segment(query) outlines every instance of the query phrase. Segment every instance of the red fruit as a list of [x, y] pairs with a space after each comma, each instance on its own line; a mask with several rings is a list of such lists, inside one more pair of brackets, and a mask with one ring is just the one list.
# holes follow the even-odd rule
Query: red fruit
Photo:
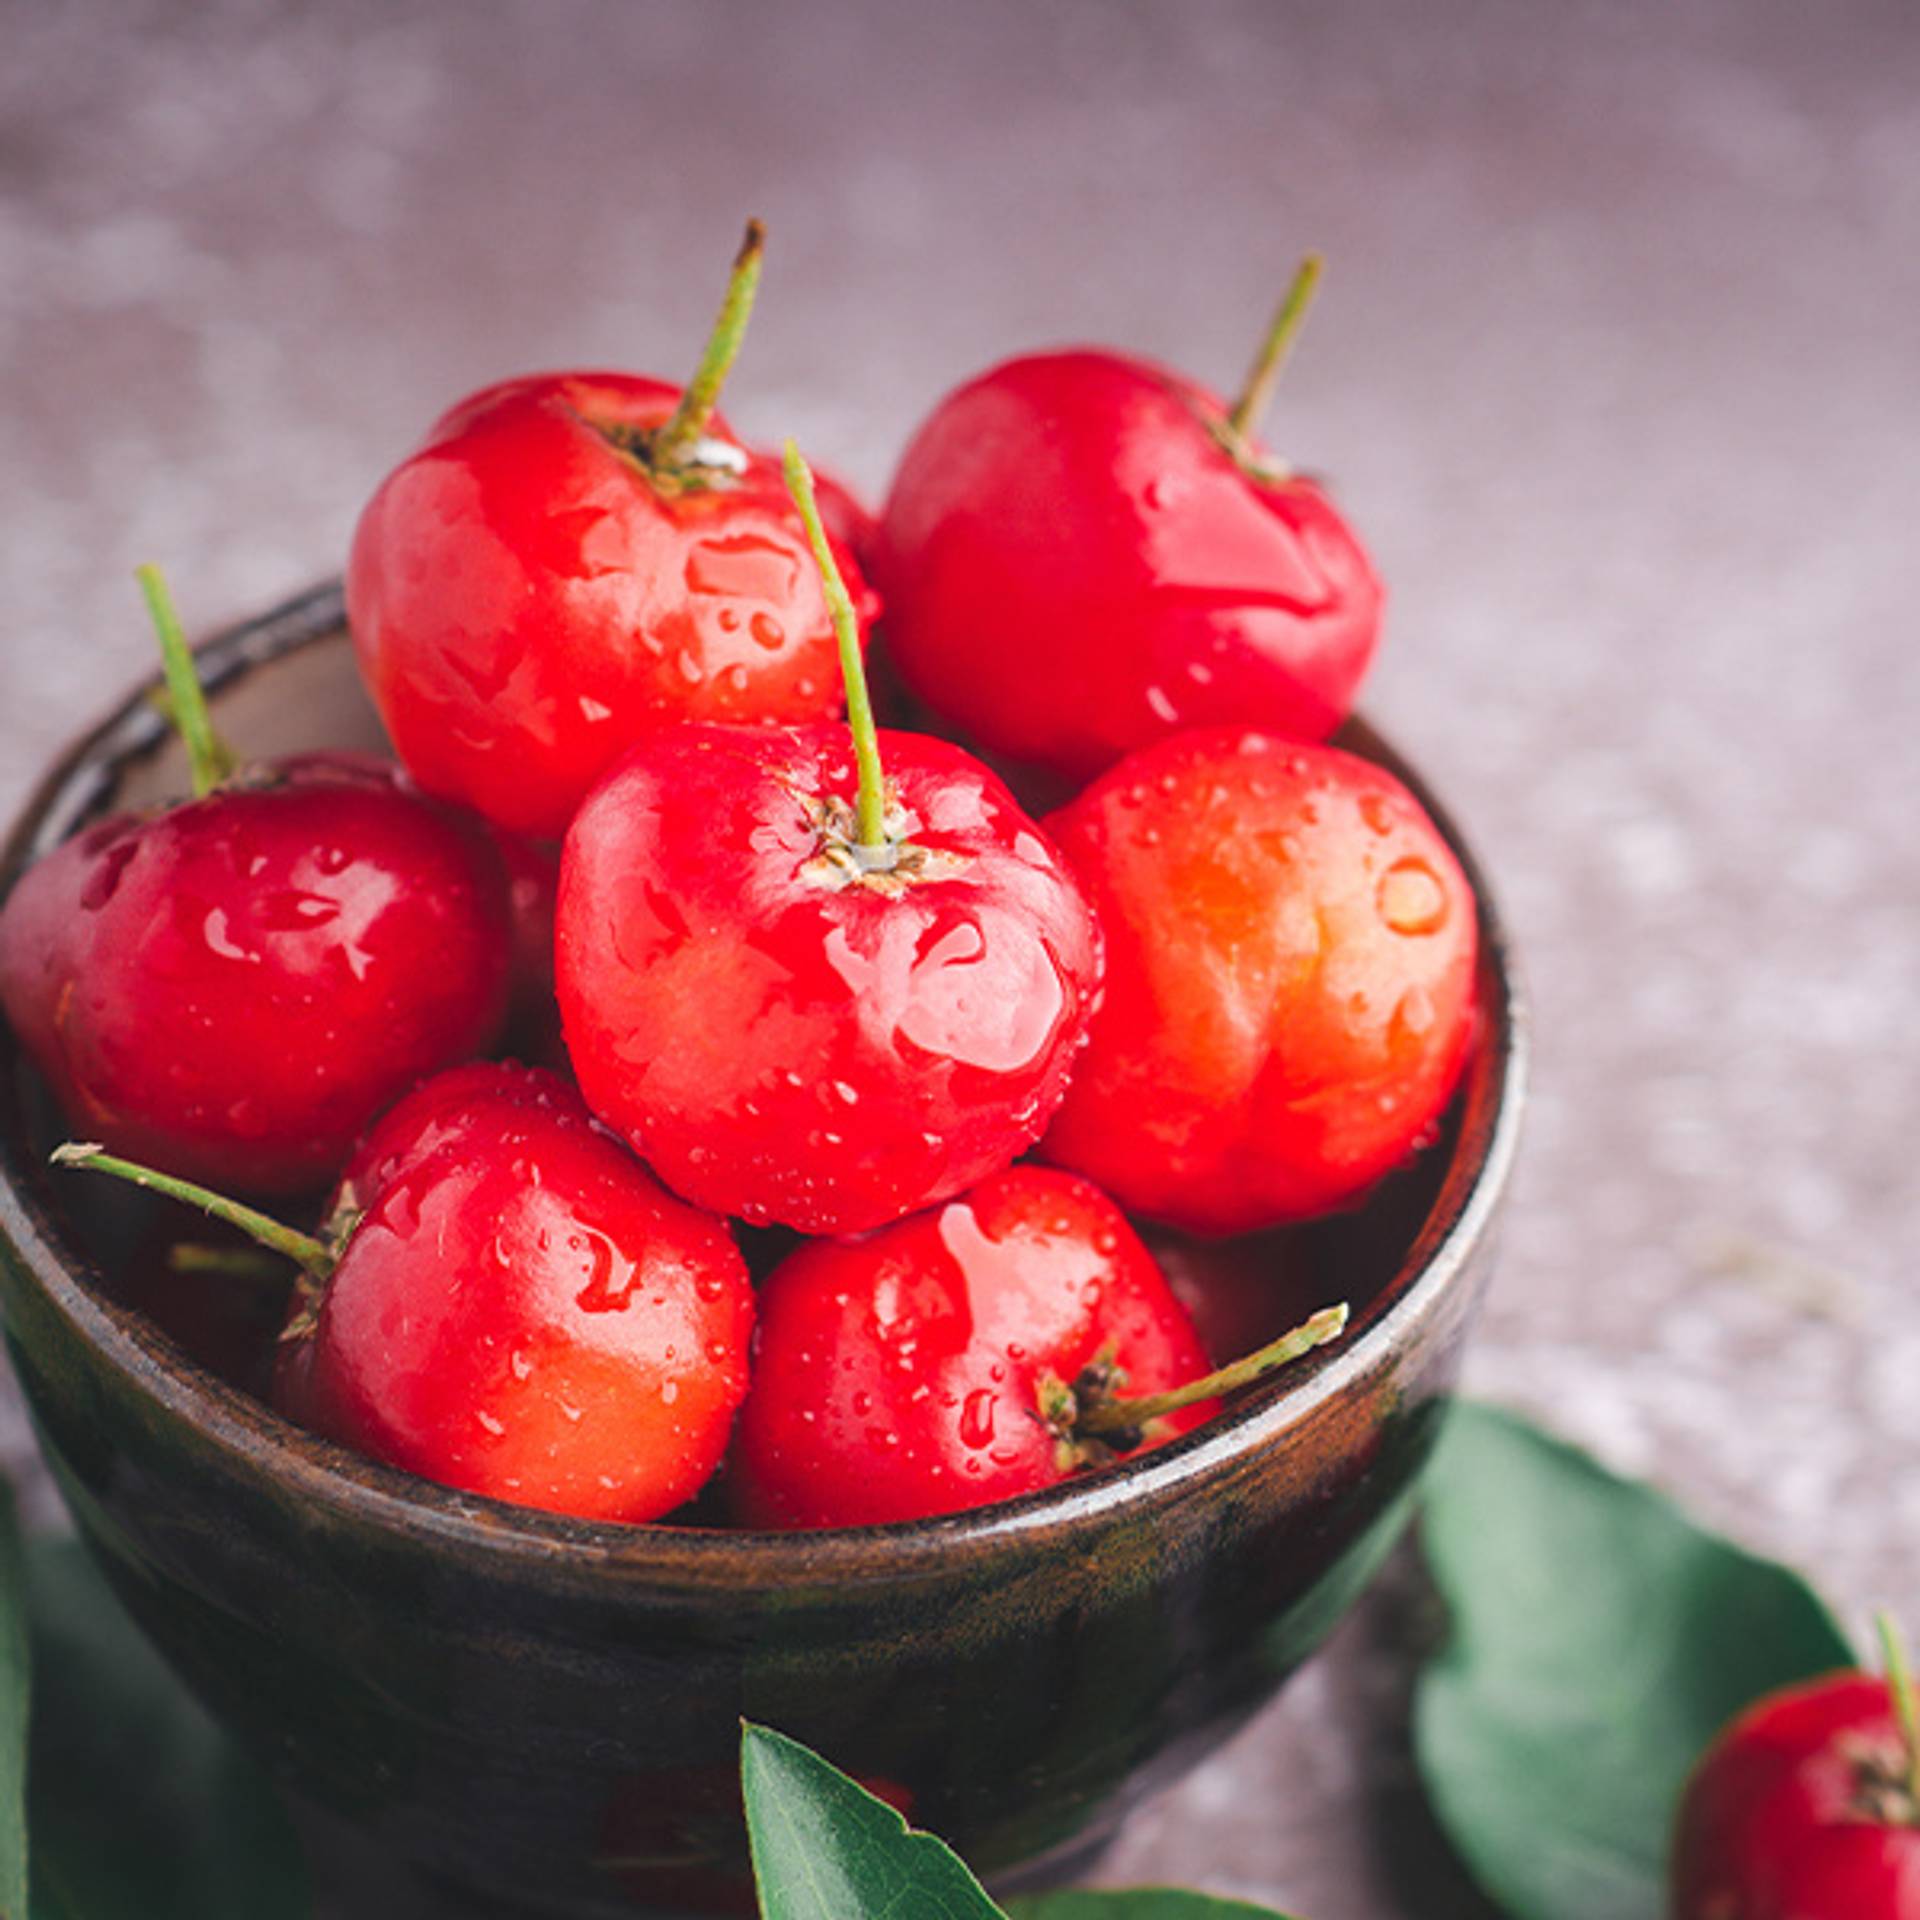
[[[1120, 1211], [1090, 1183], [1049, 1169], [1019, 1165], [984, 1181], [965, 1196], [849, 1243], [810, 1242], [782, 1263], [763, 1288], [754, 1387], [741, 1414], [726, 1485], [745, 1524], [778, 1528], [843, 1526], [907, 1520], [984, 1505], [1061, 1483], [1102, 1450], [1076, 1443], [1071, 1420], [1052, 1421], [1058, 1387], [1071, 1387], [1097, 1363], [1123, 1377], [1127, 1394], [1153, 1394], [1201, 1378], [1209, 1363], [1191, 1323]], [[1205, 1401], [1153, 1422], [1140, 1444], [1155, 1446], [1205, 1419], [1215, 1405]]]
[[584, 805], [564, 845], [557, 923], [558, 987], [569, 1054], [589, 1106], [636, 1147], [677, 1192], [716, 1211], [819, 1233], [857, 1232], [964, 1189], [1029, 1146], [1061, 1102], [1100, 979], [1098, 933], [1083, 896], [1052, 846], [991, 773], [957, 747], [922, 736], [883, 734], [897, 864], [862, 873], [851, 849], [856, 767], [846, 728], [765, 729], [690, 726], [656, 733]]
[[1083, 778], [1181, 727], [1231, 722], [1319, 740], [1346, 716], [1378, 643], [1382, 590], [1362, 545], [1317, 483], [1274, 467], [1210, 392], [1166, 369], [1108, 352], [1083, 350], [1015, 358], [946, 397], [909, 444], [884, 510], [875, 570], [887, 603], [889, 651], [908, 687], [986, 750]]
[[1348, 1203], [1415, 1150], [1443, 1110], [1456, 1082], [1472, 1031], [1477, 937], [1475, 902], [1457, 861], [1418, 803], [1390, 773], [1353, 755], [1234, 728], [1184, 734], [1133, 756], [1047, 822], [1088, 891], [1107, 935], [1107, 994], [1066, 1100], [1042, 1146], [1046, 1157], [1094, 1178], [1125, 1207], [1195, 1233], [1235, 1233], [1307, 1218]]
[[148, 816], [120, 815], [85, 830], [28, 871], [0, 911], [0, 1001], [77, 1132], [184, 1176], [265, 1193], [299, 1192], [331, 1179], [366, 1122], [421, 1076], [487, 1047], [506, 1009], [509, 941], [505, 876], [479, 828], [416, 796], [389, 765], [353, 756], [317, 753], [249, 768], [205, 797]]
[[597, 1128], [571, 1087], [544, 1071], [489, 1063], [444, 1074], [418, 1088], [377, 1126], [351, 1162], [331, 1209], [341, 1243], [318, 1299], [296, 1313], [285, 1339], [275, 1399], [290, 1416], [375, 1457], [445, 1485], [528, 1506], [604, 1520], [650, 1521], [691, 1499], [718, 1464], [747, 1382], [753, 1298], [745, 1267], [724, 1223], [674, 1200], [626, 1151]]
[[1920, 1767], [1896, 1714], [1893, 1690], [1885, 1679], [1842, 1672], [1773, 1694], [1751, 1707], [1724, 1730], [1697, 1769], [1683, 1799], [1672, 1868], [1673, 1920], [1914, 1920], [1920, 1913]]
[[[835, 637], [802, 527], [773, 458], [741, 446], [710, 405], [745, 318], [738, 296], [757, 268], [757, 241], [744, 255], [715, 343], [727, 348], [686, 393], [698, 421], [680, 433], [682, 390], [657, 380], [616, 373], [568, 372], [509, 380], [459, 402], [376, 491], [356, 530], [346, 581], [349, 616], [363, 675], [401, 757], [426, 789], [462, 798], [505, 827], [558, 838], [586, 792], [627, 747], [662, 720], [807, 721], [839, 711]], [[878, 607], [842, 546], [865, 629]], [[859, 510], [842, 494], [836, 511], [853, 525]]]
[[843, 659], [856, 688], [856, 734], [839, 725], [780, 729], [694, 726], [656, 731], [584, 804], [565, 842], [557, 920], [557, 981], [569, 1054], [589, 1106], [637, 1147], [675, 1191], [714, 1210], [818, 1233], [857, 1232], [964, 1189], [1030, 1146], [1061, 1099], [1098, 990], [1099, 934], [1080, 891], [1050, 844], [993, 775], [957, 747], [919, 735], [882, 735], [883, 789], [850, 619], [842, 629]]

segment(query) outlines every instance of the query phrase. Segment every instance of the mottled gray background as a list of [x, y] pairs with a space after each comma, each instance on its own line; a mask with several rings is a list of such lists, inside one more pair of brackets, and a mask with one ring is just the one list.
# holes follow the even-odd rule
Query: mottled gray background
[[[1393, 586], [1391, 634], [1367, 705], [1413, 749], [1482, 845], [1516, 926], [1539, 1006], [1538, 1086], [1503, 1271], [1470, 1371], [1477, 1389], [1524, 1405], [1760, 1544], [1813, 1566], [1851, 1613], [1891, 1600], [1920, 1624], [1920, 1192], [1912, 1173], [1920, 986], [1920, 17], [1910, 5], [1367, 0], [1356, 5], [494, 5], [0, 4], [0, 735], [8, 806], [44, 756], [150, 660], [129, 568], [162, 560], [195, 626], [247, 613], [337, 567], [359, 501], [442, 402], [500, 373], [579, 360], [683, 373], [745, 212], [772, 226], [763, 303], [728, 406], [750, 436], [793, 433], [877, 493], [911, 424], [954, 379], [1010, 351], [1080, 337], [1128, 344], [1230, 385], [1297, 251], [1328, 249], [1329, 287], [1281, 397], [1277, 442], [1333, 477]], [[1197, 1880], [1329, 1920], [1466, 1912], [1411, 1828], [1393, 1722], [1406, 1667], [1403, 1610], [1387, 1595], [1238, 1743], [1130, 1829], [1112, 1874]], [[19, 1470], [25, 1436], [0, 1393], [0, 1452]]]

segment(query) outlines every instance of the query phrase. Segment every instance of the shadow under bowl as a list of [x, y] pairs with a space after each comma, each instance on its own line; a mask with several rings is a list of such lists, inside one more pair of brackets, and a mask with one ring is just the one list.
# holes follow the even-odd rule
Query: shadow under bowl
[[[1332, 1628], [1403, 1528], [1485, 1280], [1523, 1101], [1525, 1034], [1505, 937], [1469, 851], [1423, 791], [1481, 900], [1480, 1040], [1440, 1142], [1354, 1213], [1316, 1230], [1318, 1264], [1359, 1310], [1339, 1346], [1241, 1394], [1217, 1420], [1165, 1448], [1014, 1503], [915, 1524], [789, 1535], [585, 1523], [466, 1496], [385, 1468], [285, 1423], [114, 1296], [124, 1228], [45, 1165], [50, 1118], [10, 1034], [0, 1033], [0, 1298], [10, 1350], [48, 1461], [82, 1534], [136, 1620], [222, 1722], [292, 1791], [360, 1827], [418, 1868], [523, 1911], [572, 1916], [729, 1909], [743, 1899], [735, 1755], [741, 1716], [777, 1725], [894, 1799], [991, 1877], [1042, 1880], [1099, 1848], [1137, 1801], [1174, 1779], [1249, 1717]], [[255, 755], [379, 740], [353, 671], [337, 589], [324, 588], [209, 642], [199, 654], [220, 724]], [[178, 749], [141, 688], [41, 783], [6, 846], [0, 886], [92, 817], [186, 789]], [[1358, 723], [1342, 739], [1419, 785], [1385, 745]]]

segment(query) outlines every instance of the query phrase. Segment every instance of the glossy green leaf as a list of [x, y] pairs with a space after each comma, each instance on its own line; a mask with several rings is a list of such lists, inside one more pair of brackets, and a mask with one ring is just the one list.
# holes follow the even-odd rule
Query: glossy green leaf
[[26, 1785], [30, 1671], [24, 1561], [10, 1487], [0, 1479], [0, 1920], [28, 1920], [28, 1861], [26, 1815]]
[[1270, 1908], [1167, 1887], [1133, 1889], [1072, 1891], [1016, 1899], [1008, 1903], [1009, 1920], [1287, 1920]]
[[304, 1860], [283, 1808], [254, 1765], [239, 1753], [140, 1636], [77, 1543], [63, 1540], [31, 1543], [27, 1555], [35, 1675], [28, 1789], [33, 1920], [302, 1920], [312, 1906]]
[[1684, 1780], [1711, 1738], [1742, 1707], [1773, 1688], [1854, 1663], [1846, 1639], [1815, 1593], [1793, 1573], [1702, 1530], [1651, 1488], [1621, 1479], [1515, 1416], [1465, 1404], [1454, 1410], [1429, 1482], [1423, 1535], [1430, 1569], [1451, 1616], [1451, 1640], [1422, 1676], [1415, 1702], [1415, 1750], [1428, 1795], [1455, 1847], [1483, 1887], [1517, 1920], [1661, 1920], [1668, 1836]]
[[805, 1747], [772, 1730], [749, 1724], [743, 1729], [742, 1785], [762, 1920], [1001, 1920], [1000, 1912], [959, 1858], [938, 1838], [909, 1829], [902, 1816]]

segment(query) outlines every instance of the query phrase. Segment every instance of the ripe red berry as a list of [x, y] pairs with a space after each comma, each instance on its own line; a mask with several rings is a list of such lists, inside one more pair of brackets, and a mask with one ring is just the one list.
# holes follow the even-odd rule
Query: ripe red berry
[[372, 1129], [336, 1190], [323, 1239], [298, 1234], [215, 1196], [83, 1148], [62, 1148], [55, 1160], [115, 1173], [213, 1212], [299, 1262], [308, 1275], [282, 1338], [274, 1399], [289, 1416], [373, 1457], [445, 1485], [510, 1502], [599, 1520], [654, 1520], [693, 1497], [718, 1464], [747, 1381], [754, 1295], [725, 1223], [677, 1201], [595, 1124], [571, 1087], [545, 1070], [488, 1063], [454, 1070], [423, 1083]]
[[[374, 494], [356, 531], [346, 580], [349, 616], [363, 675], [402, 759], [427, 790], [462, 798], [502, 826], [557, 838], [593, 782], [641, 735], [663, 720], [811, 721], [839, 711], [833, 626], [776, 458], [742, 447], [712, 406], [743, 327], [760, 256], [753, 228], [702, 371], [685, 391], [657, 380], [616, 373], [570, 372], [508, 380], [456, 404]], [[878, 607], [843, 545], [864, 632]], [[847, 529], [863, 518], [849, 496], [836, 492], [835, 517]]]
[[[485, 1048], [499, 1027], [506, 1003], [509, 941], [506, 877], [479, 824], [419, 798], [391, 766], [355, 756], [322, 753], [246, 767], [213, 785], [219, 753], [208, 732], [194, 800], [149, 815], [118, 815], [86, 829], [29, 870], [0, 911], [0, 1001], [75, 1129], [122, 1152], [184, 1175], [257, 1192], [298, 1192], [330, 1181], [367, 1121], [421, 1076]], [[167, 634], [182, 663], [173, 698], [206, 715], [176, 628]]]
[[965, 1188], [1030, 1146], [1061, 1099], [1098, 990], [1100, 941], [1088, 905], [1050, 843], [987, 769], [947, 742], [905, 734], [882, 735], [883, 793], [850, 621], [843, 626], [856, 725], [782, 729], [692, 726], [660, 730], [640, 745], [583, 806], [565, 842], [557, 920], [557, 978], [569, 1055], [590, 1107], [636, 1146], [675, 1191], [714, 1210], [830, 1234], [869, 1228]]
[[1902, 1669], [1892, 1682], [1860, 1673], [1839, 1673], [1770, 1695], [1743, 1713], [1721, 1734], [1695, 1772], [1682, 1803], [1672, 1867], [1673, 1920], [1913, 1920], [1920, 1912], [1920, 1760], [1910, 1698], [1902, 1715], [1897, 1689], [1909, 1685]]
[[1472, 1029], [1477, 938], [1475, 903], [1458, 862], [1413, 796], [1386, 770], [1350, 754], [1232, 728], [1185, 733], [1131, 757], [1046, 823], [1090, 894], [1107, 935], [1107, 993], [1065, 1101], [1042, 1146], [1046, 1157], [1093, 1177], [1125, 1207], [1195, 1233], [1241, 1232], [1311, 1217], [1348, 1203], [1415, 1150], [1441, 1113], [1457, 1080]]
[[1262, 398], [1259, 374], [1233, 413], [1212, 393], [1165, 369], [1109, 352], [1084, 350], [1022, 357], [995, 368], [944, 399], [908, 446], [884, 510], [875, 569], [888, 606], [887, 649], [907, 687], [986, 750], [1083, 778], [1181, 727], [1233, 722], [1319, 740], [1346, 716], [1377, 645], [1382, 591], [1361, 544], [1316, 482], [1276, 467], [1247, 435]]
[[[809, 1242], [778, 1267], [763, 1288], [754, 1385], [740, 1419], [726, 1483], [734, 1509], [747, 1524], [768, 1527], [833, 1527], [905, 1520], [985, 1505], [1059, 1483], [1108, 1449], [1079, 1439], [1058, 1398], [1097, 1365], [1135, 1395], [1181, 1386], [1207, 1373], [1208, 1360], [1190, 1321], [1120, 1211], [1090, 1183], [1049, 1169], [1016, 1165], [951, 1201], [852, 1242]], [[1201, 1402], [1152, 1423], [1139, 1444], [1156, 1445], [1205, 1419], [1213, 1403]]]

